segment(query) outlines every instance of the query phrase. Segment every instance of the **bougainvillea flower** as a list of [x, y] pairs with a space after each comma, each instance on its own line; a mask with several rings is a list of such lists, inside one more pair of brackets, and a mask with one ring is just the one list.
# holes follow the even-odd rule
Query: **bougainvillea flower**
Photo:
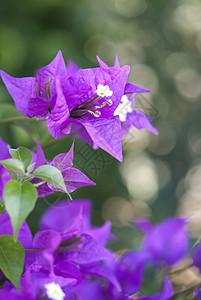
[[81, 282], [81, 276], [89, 276], [103, 279], [109, 282], [118, 290], [121, 289], [115, 274], [115, 256], [108, 250], [104, 246], [108, 238], [110, 238], [109, 226], [102, 226], [101, 229], [92, 227], [90, 223], [90, 217], [91, 203], [88, 201], [74, 200], [73, 202], [65, 201], [61, 201], [54, 206], [49, 208], [42, 218], [41, 223], [42, 230], [35, 235], [33, 243], [34, 249], [44, 249], [44, 251], [35, 253], [35, 257], [38, 264], [57, 275], [77, 279], [77, 284]]
[[[91, 263], [103, 260], [109, 260], [114, 258], [112, 254], [103, 245], [103, 237], [100, 242], [98, 238], [93, 237], [89, 232], [93, 233], [93, 229], [85, 225], [89, 224], [88, 216], [89, 205], [84, 201], [83, 210], [81, 201], [75, 201], [70, 203], [62, 201], [62, 203], [57, 204], [57, 208], [51, 206], [42, 218], [41, 222], [42, 228], [46, 229], [36, 234], [34, 241], [35, 248], [42, 248], [41, 243], [47, 240], [46, 236], [47, 234], [56, 235], [53, 239], [53, 246], [49, 247], [45, 247], [49, 253], [53, 250], [54, 253], [55, 251], [54, 247], [58, 248], [54, 254], [55, 261], [69, 260], [79, 264]], [[105, 240], [109, 237], [108, 229], [106, 229], [106, 233], [103, 235]], [[99, 238], [98, 228], [95, 229]], [[56, 245], [56, 240], [58, 240], [58, 245]], [[101, 233], [103, 231], [101, 227]]]
[[58, 138], [71, 132], [72, 123], [77, 123], [85, 129], [93, 141], [100, 147], [122, 162], [122, 149], [121, 145], [122, 135], [120, 129], [121, 125], [118, 117], [114, 116], [114, 112], [118, 106], [123, 95], [129, 70], [129, 66], [125, 66], [121, 68], [109, 68], [105, 69], [101, 68], [87, 69], [76, 71], [71, 68], [67, 69], [63, 60], [61, 52], [59, 52], [54, 60], [47, 66], [41, 69], [37, 73], [37, 78], [32, 77], [24, 78], [14, 78], [2, 71], [1, 76], [8, 90], [15, 102], [17, 109], [30, 118], [35, 116], [41, 119], [47, 118], [47, 125], [50, 132], [54, 138]]
[[56, 102], [47, 121], [47, 125], [50, 132], [55, 139], [70, 133], [73, 129], [72, 124], [78, 124], [80, 127], [85, 129], [93, 142], [119, 160], [122, 161], [122, 151], [121, 140], [122, 142], [121, 126], [119, 118], [113, 115], [115, 110], [120, 102], [122, 95], [123, 97], [124, 88], [129, 70], [129, 66], [125, 66], [117, 70], [116, 68], [105, 69], [99, 68], [80, 70], [67, 79], [67, 84], [64, 89], [59, 80], [56, 80], [57, 96]]
[[167, 300], [172, 299], [173, 295], [174, 295], [174, 291], [172, 285], [172, 284], [168, 276], [167, 275], [164, 279], [162, 291], [157, 293], [157, 294], [150, 296], [145, 296], [137, 298], [135, 299], [138, 300]]
[[169, 267], [179, 262], [184, 258], [188, 251], [189, 245], [189, 241], [188, 234], [186, 228], [187, 223], [188, 223], [186, 219], [177, 217], [171, 217], [151, 227], [151, 223], [147, 220], [148, 221], [142, 219], [138, 220], [138, 218], [134, 224], [144, 232], [146, 232], [144, 239], [142, 243], [142, 248], [151, 255], [153, 261], [157, 264], [161, 265], [167, 264]]

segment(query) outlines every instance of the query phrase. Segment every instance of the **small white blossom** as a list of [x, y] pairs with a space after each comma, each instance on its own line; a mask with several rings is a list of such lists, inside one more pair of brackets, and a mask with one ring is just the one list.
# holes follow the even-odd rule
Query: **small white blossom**
[[47, 295], [49, 299], [54, 300], [63, 300], [65, 296], [65, 295], [60, 286], [57, 284], [53, 282], [51, 283], [45, 284], [46, 292]]
[[121, 101], [119, 105], [115, 111], [114, 114], [114, 116], [119, 115], [120, 121], [124, 122], [125, 120], [126, 122], [127, 114], [128, 112], [132, 112], [133, 110], [132, 105], [127, 96], [125, 95], [123, 95], [121, 99]]
[[98, 84], [96, 92], [97, 95], [101, 97], [108, 97], [112, 96], [113, 92], [114, 91], [111, 91], [108, 85], [106, 85]]

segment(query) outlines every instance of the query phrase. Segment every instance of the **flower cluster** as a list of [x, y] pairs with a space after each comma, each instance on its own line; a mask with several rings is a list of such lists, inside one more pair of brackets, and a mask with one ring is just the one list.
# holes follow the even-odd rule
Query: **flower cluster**
[[[25, 260], [25, 271], [21, 278], [20, 283], [21, 288], [19, 292], [11, 283], [4, 282], [4, 288], [0, 290], [0, 295], [1, 299], [25, 299], [29, 300], [40, 299], [64, 300], [71, 299], [86, 300], [95, 299], [112, 299], [116, 300], [125, 299], [129, 299], [130, 296], [138, 293], [142, 285], [145, 273], [145, 267], [151, 262], [157, 269], [175, 265], [184, 258], [188, 251], [188, 235], [186, 229], [186, 220], [179, 218], [170, 218], [154, 226], [149, 221], [144, 219], [138, 220], [135, 223], [145, 234], [141, 249], [127, 252], [120, 258], [105, 247], [108, 240], [113, 240], [110, 222], [106, 222], [102, 227], [92, 227], [90, 220], [91, 202], [87, 200], [75, 200], [71, 202], [64, 200], [46, 210], [40, 221], [40, 231], [34, 236], [33, 241], [28, 225], [24, 222], [18, 234], [18, 238], [28, 253], [26, 253]], [[162, 290], [156, 294], [151, 296], [140, 295], [134, 299], [170, 299], [173, 295], [173, 288], [169, 277], [165, 275]], [[12, 234], [12, 228], [8, 213], [3, 213], [0, 218], [1, 229], [0, 234]], [[195, 262], [196, 265], [200, 266], [200, 262]]]

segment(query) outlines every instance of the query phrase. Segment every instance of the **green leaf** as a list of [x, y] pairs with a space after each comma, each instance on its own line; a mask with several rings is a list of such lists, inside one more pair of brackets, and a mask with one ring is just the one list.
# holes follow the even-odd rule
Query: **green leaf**
[[32, 161], [32, 157], [31, 153], [28, 149], [24, 147], [21, 147], [17, 149], [9, 149], [9, 151], [13, 159], [17, 159], [24, 163], [25, 169], [27, 169], [31, 162]]
[[34, 209], [37, 198], [37, 191], [33, 184], [29, 182], [25, 182], [21, 185], [18, 180], [13, 180], [8, 182], [4, 188], [4, 192], [3, 195], [6, 209], [11, 219], [12, 224], [14, 233], [14, 239], [16, 239], [19, 229], [24, 220], [26, 219], [30, 212]]
[[13, 170], [18, 172], [23, 173], [25, 172], [25, 167], [23, 163], [17, 159], [8, 159], [4, 160], [0, 160], [0, 164], [2, 164], [5, 168]]
[[18, 240], [15, 242], [13, 241], [13, 237], [9, 235], [3, 235], [1, 236], [0, 237], [0, 268], [8, 279], [15, 285], [15, 287], [19, 289], [19, 281], [23, 271], [24, 261], [24, 250], [21, 244]]
[[17, 173], [10, 169], [8, 167], [7, 170], [9, 173], [12, 179], [19, 180], [20, 182], [21, 174]]
[[40, 166], [31, 174], [37, 178], [41, 179], [46, 182], [52, 183], [55, 186], [68, 193], [65, 185], [63, 177], [61, 173], [57, 168], [50, 165], [42, 165], [44, 166]]
[[28, 173], [32, 172], [34, 168], [36, 163], [34, 161], [34, 163], [28, 166], [27, 169]]

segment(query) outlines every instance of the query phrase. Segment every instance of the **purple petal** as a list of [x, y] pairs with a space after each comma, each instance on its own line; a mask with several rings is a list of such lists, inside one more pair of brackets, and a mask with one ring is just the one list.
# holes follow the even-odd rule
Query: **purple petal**
[[71, 60], [68, 61], [67, 70], [67, 77], [69, 77], [75, 74], [79, 69], [77, 65]]
[[51, 165], [57, 168], [61, 171], [64, 169], [68, 168], [71, 164], [72, 164], [73, 160], [74, 144], [75, 143], [73, 143], [69, 151], [70, 152], [64, 153], [60, 153], [59, 155], [55, 156], [51, 163]]
[[201, 298], [201, 291], [200, 287], [196, 287], [194, 290], [195, 298], [196, 300], [200, 300]]
[[90, 230], [86, 232], [86, 233], [90, 235], [98, 242], [103, 246], [105, 246], [108, 240], [111, 240], [113, 237], [111, 233], [111, 226], [112, 226], [110, 221], [108, 221], [101, 227], [97, 228], [93, 228]]
[[171, 218], [167, 219], [154, 226], [152, 230], [145, 236], [143, 244], [144, 249], [150, 253], [152, 257], [156, 264], [165, 263], [171, 266], [177, 263], [183, 259], [188, 252], [189, 242], [188, 235], [186, 229], [187, 220], [185, 219], [174, 217]]
[[151, 221], [146, 218], [140, 217], [136, 217], [138, 218], [135, 218], [133, 222], [131, 223], [135, 226], [141, 231], [142, 231], [142, 232], [147, 234], [153, 227]]
[[94, 143], [101, 148], [113, 156], [120, 161], [124, 160], [123, 159], [122, 154], [122, 138], [121, 123], [118, 116], [114, 117], [107, 118], [99, 118], [101, 119], [87, 121], [83, 120], [79, 120], [80, 123], [84, 126]]
[[47, 251], [52, 253], [57, 249], [61, 242], [62, 241], [60, 233], [57, 232], [52, 230], [45, 230], [40, 232], [39, 232], [35, 235], [34, 239], [33, 244], [34, 249], [43, 249]]
[[120, 68], [120, 64], [118, 59], [118, 55], [115, 56], [115, 60], [114, 67], [116, 68]]
[[82, 284], [78, 286], [74, 289], [76, 296], [77, 299], [80, 300], [95, 300], [93, 299], [100, 300], [104, 300], [106, 299], [101, 286], [99, 282], [92, 282], [86, 283], [88, 282], [83, 282]]
[[1, 148], [0, 155], [0, 160], [2, 160], [6, 159], [11, 158], [11, 156], [9, 152], [9, 145], [8, 145], [3, 141], [4, 140], [0, 138], [0, 150]]
[[48, 119], [47, 120], [47, 126], [52, 136], [57, 139], [59, 137], [63, 136], [63, 134], [61, 130], [61, 124], [68, 120], [70, 114], [69, 113], [68, 105], [67, 104], [62, 88], [61, 83], [58, 78], [57, 80], [56, 78], [56, 93], [57, 91], [56, 97], [56, 101], [54, 106], [51, 110], [51, 112]]
[[83, 241], [80, 245], [77, 250], [64, 252], [65, 253], [59, 253], [57, 259], [57, 261], [63, 260], [63, 259], [72, 261], [78, 264], [83, 264], [90, 263], [98, 261], [106, 260], [110, 260], [114, 258], [113, 254], [103, 247], [98, 243], [90, 236], [86, 234], [82, 234], [81, 237]]
[[2, 79], [14, 101], [17, 109], [23, 113], [25, 115], [29, 117], [29, 112], [30, 114], [29, 107], [29, 103], [31, 99], [32, 98], [36, 98], [37, 96], [37, 91], [34, 85], [35, 85], [36, 80], [34, 77], [20, 78], [15, 78], [9, 75], [3, 71], [0, 71]]
[[97, 55], [96, 57], [98, 61], [99, 66], [104, 69], [108, 69], [109, 68], [106, 63], [104, 63]]
[[49, 99], [47, 99], [40, 97], [29, 98], [29, 102], [27, 102], [27, 112], [26, 116], [30, 118], [37, 117], [40, 119], [45, 119], [48, 115], [49, 114], [48, 109], [50, 104]]
[[33, 248], [36, 249], [43, 249], [43, 251], [39, 251], [34, 253], [36, 257], [38, 263], [42, 266], [53, 272], [53, 267], [54, 259], [53, 255], [56, 250], [59, 246], [62, 240], [60, 233], [57, 232], [52, 230], [45, 230], [37, 233], [34, 238], [33, 243]]
[[72, 167], [62, 171], [62, 173], [64, 180], [65, 185], [69, 193], [70, 193], [79, 188], [82, 187], [90, 185], [97, 185], [92, 181], [84, 174], [79, 170], [74, 168], [75, 167]]
[[167, 300], [172, 299], [173, 295], [174, 295], [174, 291], [170, 280], [168, 276], [167, 275], [164, 279], [163, 287], [162, 291], [154, 295], [150, 296], [145, 296], [135, 299], [138, 300]]
[[[32, 247], [32, 235], [29, 227], [26, 222], [23, 222], [18, 233], [18, 239], [21, 243], [25, 249], [31, 249]], [[13, 230], [9, 215], [8, 214], [7, 212], [3, 212], [0, 217], [0, 235], [13, 235]]]
[[35, 161], [35, 163], [34, 170], [40, 166], [45, 164], [46, 163], [46, 159], [42, 148], [37, 139], [36, 138], [37, 150]]
[[[47, 183], [45, 183], [43, 184], [38, 187], [37, 186], [38, 198], [40, 198], [45, 197], [51, 195], [54, 191], [51, 189], [49, 187]], [[33, 183], [38, 183], [42, 181], [42, 180], [35, 178], [30, 182]]]
[[67, 278], [75, 278], [77, 280], [77, 284], [80, 284], [82, 280], [82, 277], [79, 268], [73, 263], [69, 261], [62, 261], [55, 265], [54, 269], [55, 275]]
[[81, 272], [84, 273], [89, 274], [98, 278], [103, 279], [113, 284], [117, 291], [121, 291], [121, 287], [114, 273], [114, 267], [112, 266], [107, 265], [103, 263], [101, 264], [98, 263], [100, 262], [95, 262], [95, 263], [83, 265], [80, 265]]
[[80, 213], [81, 210], [83, 216], [82, 223], [82, 230], [85, 230], [90, 228], [90, 220], [91, 202], [86, 200], [84, 201], [75, 200], [72, 202], [67, 201], [69, 200], [64, 200], [57, 203], [46, 211], [42, 217], [40, 223], [40, 227], [43, 229], [53, 229], [57, 231], [62, 232], [67, 231], [72, 225], [75, 221], [76, 218]]
[[152, 126], [152, 124], [150, 122], [150, 118], [141, 112], [139, 111], [133, 110], [133, 111], [127, 114], [127, 118], [125, 122], [122, 122], [122, 125], [124, 125], [124, 123], [129, 126], [133, 126], [138, 129], [146, 129], [155, 134], [158, 135], [158, 132], [156, 128]]
[[44, 84], [45, 80], [49, 77], [51, 78], [50, 87], [51, 96], [55, 94], [56, 93], [55, 82], [56, 77], [61, 79], [62, 80], [62, 84], [65, 85], [67, 77], [67, 72], [65, 64], [61, 51], [60, 50], [52, 62], [46, 66], [40, 69], [37, 73], [37, 80], [40, 86], [40, 90], [42, 95], [44, 95], [45, 94], [44, 89]]
[[127, 94], [138, 93], [142, 93], [149, 92], [151, 91], [137, 86], [131, 83], [126, 83], [124, 92], [125, 96]]
[[[0, 289], [0, 299], [18, 300], [22, 300], [23, 298], [23, 296], [20, 291], [15, 290], [13, 291], [9, 291]], [[29, 300], [33, 300], [33, 298], [31, 299], [26, 299]]]
[[133, 252], [129, 252], [122, 256], [117, 266], [116, 270], [116, 274], [118, 279], [125, 294], [131, 295], [138, 291], [143, 281], [144, 277], [144, 272], [146, 263], [149, 261], [150, 257], [146, 252], [136, 251], [131, 251]]

